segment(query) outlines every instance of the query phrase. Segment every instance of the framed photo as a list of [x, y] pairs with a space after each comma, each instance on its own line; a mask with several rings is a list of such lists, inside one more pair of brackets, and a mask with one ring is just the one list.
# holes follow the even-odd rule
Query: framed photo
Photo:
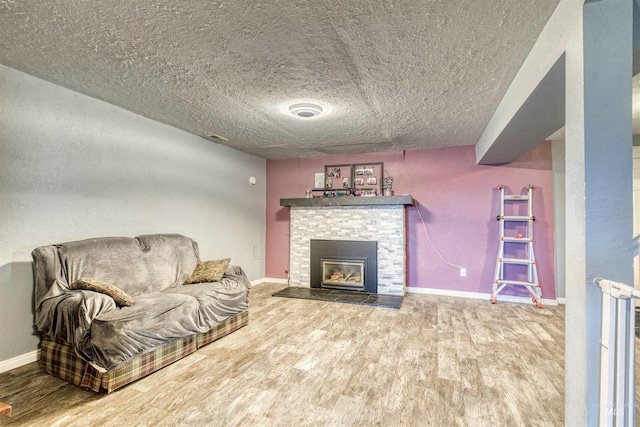
[[314, 189], [321, 189], [325, 187], [325, 176], [324, 172], [315, 172], [314, 175]]
[[326, 176], [329, 178], [340, 178], [341, 176], [341, 169], [338, 167], [337, 167], [327, 171]]
[[325, 182], [325, 188], [330, 189], [334, 188], [333, 187], [333, 179], [331, 178], [327, 178]]
[[384, 175], [383, 162], [371, 162], [369, 163], [337, 164], [324, 165], [324, 172], [315, 172], [314, 179], [314, 189], [319, 190], [324, 189], [324, 197], [349, 196], [358, 196], [373, 197], [383, 194], [382, 185]]
[[[336, 164], [332, 165], [324, 165], [324, 175], [322, 183], [323, 183], [322, 187], [325, 189], [345, 189], [349, 190], [351, 186], [352, 169], [351, 164]], [[319, 181], [319, 178], [315, 179]]]
[[363, 168], [359, 168], [355, 169], [355, 175], [373, 175], [374, 173], [374, 168], [372, 167], [361, 167]]

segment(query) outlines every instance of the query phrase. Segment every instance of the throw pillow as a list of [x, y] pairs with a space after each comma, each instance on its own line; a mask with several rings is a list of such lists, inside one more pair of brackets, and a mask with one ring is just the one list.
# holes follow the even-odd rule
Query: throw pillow
[[69, 290], [87, 290], [105, 294], [113, 298], [117, 305], [122, 306], [131, 306], [135, 304], [135, 299], [122, 290], [114, 286], [101, 281], [89, 278], [82, 278], [69, 285]]
[[190, 284], [208, 282], [217, 282], [221, 280], [230, 262], [231, 258], [227, 258], [219, 260], [214, 260], [199, 262], [190, 278], [184, 284]]

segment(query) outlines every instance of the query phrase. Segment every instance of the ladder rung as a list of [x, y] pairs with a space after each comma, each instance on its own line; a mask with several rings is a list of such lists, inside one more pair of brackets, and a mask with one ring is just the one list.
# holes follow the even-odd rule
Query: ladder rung
[[539, 284], [534, 282], [530, 282], [511, 280], [497, 280], [498, 285], [499, 283], [506, 284], [522, 286], [530, 286], [539, 287]]
[[512, 237], [504, 237], [501, 239], [505, 242], [511, 242], [526, 243], [533, 242], [533, 240], [532, 238], [524, 237], [520, 238]]
[[501, 219], [505, 221], [528, 221], [531, 219], [533, 219], [533, 217], [525, 216], [505, 216], [507, 215], [501, 217]]
[[498, 261], [505, 263], [506, 264], [525, 264], [523, 265], [531, 264], [535, 264], [535, 261], [533, 261], [526, 259], [507, 258], [503, 258]]
[[528, 195], [505, 195], [505, 201], [510, 201], [514, 200], [521, 201], [525, 201], [529, 200], [529, 199]]

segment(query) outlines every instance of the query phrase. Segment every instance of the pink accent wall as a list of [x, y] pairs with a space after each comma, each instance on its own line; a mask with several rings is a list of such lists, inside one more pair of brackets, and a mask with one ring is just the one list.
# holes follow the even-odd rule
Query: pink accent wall
[[[279, 206], [281, 198], [304, 197], [306, 191], [313, 187], [314, 172], [321, 172], [325, 164], [340, 164], [384, 161], [385, 172], [394, 177], [393, 188], [395, 194], [411, 194], [415, 201], [415, 206], [407, 208], [408, 275], [407, 282], [409, 287], [442, 289], [471, 292], [491, 293], [498, 246], [498, 232], [499, 192], [496, 185], [504, 184], [507, 194], [525, 194], [527, 185], [534, 184], [533, 211], [536, 218], [534, 229], [534, 246], [543, 298], [555, 299], [554, 263], [553, 184], [551, 150], [551, 142], [544, 142], [514, 163], [498, 166], [475, 165], [475, 148], [471, 146], [376, 153], [361, 155], [335, 156], [278, 160], [268, 160], [266, 165], [267, 195], [266, 210], [266, 276], [270, 278], [286, 278], [289, 258], [289, 208]], [[417, 210], [421, 211], [430, 237], [447, 261], [467, 268], [467, 277], [460, 277], [458, 268], [449, 266], [443, 261], [427, 238]], [[501, 294], [529, 296], [527, 289], [510, 289]]]

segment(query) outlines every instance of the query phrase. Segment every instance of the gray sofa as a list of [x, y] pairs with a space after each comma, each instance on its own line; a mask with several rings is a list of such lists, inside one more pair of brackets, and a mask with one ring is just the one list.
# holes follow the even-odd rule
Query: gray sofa
[[[99, 238], [38, 247], [33, 252], [35, 279], [35, 308], [36, 326], [42, 334], [41, 363], [45, 371], [79, 386], [98, 391], [103, 388], [109, 392], [159, 369], [195, 351], [199, 348], [247, 324], [250, 283], [240, 266], [229, 266], [219, 282], [184, 285], [199, 261], [198, 246], [191, 238], [175, 234], [156, 234], [131, 238], [117, 237]], [[111, 296], [88, 290], [70, 290], [69, 285], [81, 278], [92, 278], [115, 286], [133, 297], [135, 305], [119, 307]]]

